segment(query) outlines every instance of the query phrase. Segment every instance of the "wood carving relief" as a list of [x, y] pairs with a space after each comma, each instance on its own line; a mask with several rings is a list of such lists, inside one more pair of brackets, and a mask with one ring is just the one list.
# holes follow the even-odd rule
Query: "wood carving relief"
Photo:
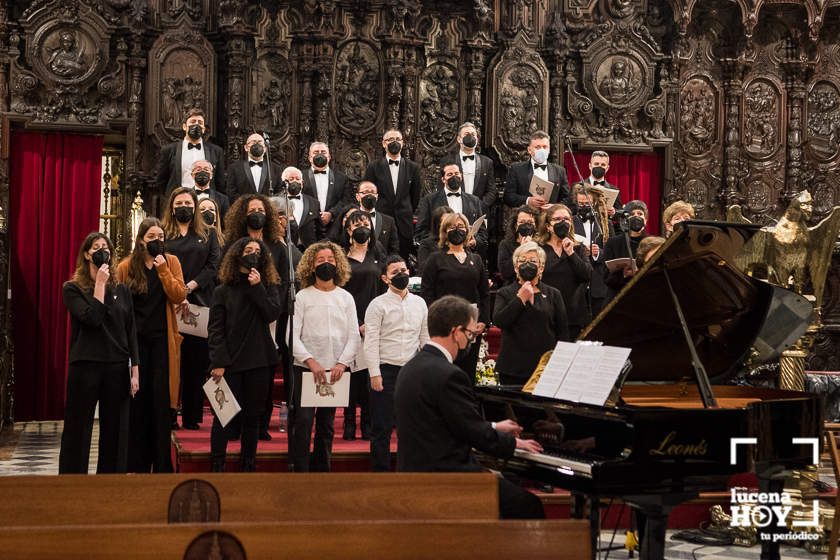
[[340, 46], [336, 51], [334, 87], [335, 91], [333, 96], [336, 121], [341, 128], [352, 134], [362, 134], [369, 131], [376, 126], [381, 107], [381, 67], [379, 59], [373, 48], [364, 41], [349, 41]]
[[720, 96], [716, 87], [708, 76], [704, 76], [690, 77], [681, 89], [679, 110], [680, 114], [680, 142], [687, 155], [695, 157], [700, 157], [709, 153], [720, 141], [720, 128], [718, 122], [720, 110]]
[[835, 159], [840, 151], [840, 92], [834, 83], [826, 81], [818, 81], [812, 86], [807, 99], [807, 143], [811, 156], [818, 161], [827, 162]]

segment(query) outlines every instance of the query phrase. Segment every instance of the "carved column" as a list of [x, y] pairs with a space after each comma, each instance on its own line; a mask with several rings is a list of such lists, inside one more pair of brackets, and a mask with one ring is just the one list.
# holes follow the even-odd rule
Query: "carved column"
[[387, 91], [386, 96], [386, 111], [385, 128], [400, 128], [400, 121], [401, 105], [403, 97], [404, 58], [402, 45], [393, 44], [385, 45], [386, 58], [385, 63], [387, 69], [386, 71], [389, 78], [386, 84]]
[[[0, 162], [0, 430], [13, 421], [14, 391], [14, 368], [10, 310], [7, 305], [8, 301], [6, 297], [9, 281], [7, 273], [9, 260], [8, 229], [9, 211], [9, 190], [8, 159], [2, 158]], [[0, 112], [9, 112], [8, 62], [7, 51], [7, 10], [5, 1], [0, 1]], [[9, 133], [8, 129], [0, 129], [0, 133]], [[0, 142], [6, 142], [5, 138], [0, 137]]]
[[315, 107], [315, 139], [326, 142], [329, 145], [331, 131], [330, 128], [330, 97], [332, 89], [332, 76], [331, 69], [333, 64], [334, 48], [333, 44], [321, 44], [315, 63], [319, 69], [316, 86]]
[[807, 95], [806, 84], [810, 76], [812, 65], [804, 60], [789, 59], [781, 63], [785, 74], [788, 114], [786, 153], [786, 159], [787, 163], [785, 187], [780, 196], [782, 202], [785, 207], [802, 189], [802, 178], [803, 150], [802, 146], [803, 128], [803, 107]]
[[313, 139], [312, 107], [313, 95], [313, 81], [315, 77], [314, 66], [314, 46], [306, 41], [296, 44], [298, 51], [298, 71], [301, 86], [299, 111], [300, 119], [297, 135], [298, 153], [301, 157], [307, 146]]
[[467, 78], [467, 120], [475, 124], [477, 129], [481, 132], [483, 121], [483, 110], [482, 95], [487, 68], [487, 56], [486, 49], [480, 45], [469, 45], [469, 60], [467, 66], [468, 71]]
[[742, 77], [744, 66], [742, 60], [732, 59], [725, 59], [721, 61], [723, 71], [724, 99], [724, 144], [723, 185], [718, 197], [724, 207], [742, 202], [742, 195], [738, 188], [741, 160], [740, 145], [741, 105], [743, 93]]
[[243, 0], [228, 0], [221, 3], [219, 21], [225, 43], [224, 54], [227, 78], [226, 91], [226, 109], [223, 113], [225, 120], [226, 153], [229, 159], [235, 160], [241, 157], [241, 151], [246, 139], [245, 124], [247, 97], [246, 93], [249, 89], [249, 69], [253, 61], [251, 42], [256, 30], [249, 25], [245, 18], [246, 4]]
[[408, 153], [416, 155], [417, 144], [415, 131], [416, 125], [416, 119], [415, 110], [418, 104], [417, 95], [417, 85], [420, 71], [416, 48], [406, 47], [405, 54], [406, 60], [404, 76], [402, 102], [402, 111], [401, 130], [409, 149]]

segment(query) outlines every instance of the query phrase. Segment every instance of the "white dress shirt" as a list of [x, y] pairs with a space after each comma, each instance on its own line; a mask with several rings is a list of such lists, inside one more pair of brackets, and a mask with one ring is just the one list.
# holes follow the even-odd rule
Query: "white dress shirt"
[[303, 205], [302, 194], [297, 196], [301, 198], [293, 198], [289, 194], [289, 203], [292, 208], [292, 214], [297, 224], [300, 225], [302, 219]]
[[548, 181], [548, 166], [547, 168], [548, 163], [546, 161], [546, 165], [544, 169], [536, 167], [536, 163], [535, 163], [532, 158], [531, 162], [532, 164], [532, 168], [534, 175], [544, 180]]
[[[256, 191], [259, 192], [260, 188], [260, 184], [263, 167], [259, 165], [250, 165], [250, 161], [257, 161], [250, 158], [248, 164], [253, 178]], [[265, 160], [258, 162], [264, 165]]]
[[315, 184], [317, 197], [320, 206], [320, 210], [324, 212], [328, 210], [327, 205], [327, 199], [329, 184], [329, 167], [325, 169], [326, 173], [315, 173], [313, 168], [313, 173]]
[[339, 363], [348, 366], [352, 365], [361, 346], [361, 341], [355, 304], [353, 296], [343, 288], [337, 287], [330, 291], [322, 291], [312, 285], [299, 291], [296, 296], [295, 317], [293, 324], [293, 344], [294, 364], [306, 368], [305, 361], [312, 357], [324, 368], [330, 368]]
[[449, 196], [450, 192], [448, 188], [444, 187], [444, 192], [446, 195], [447, 205], [456, 213], [463, 213], [463, 193], [460, 192], [461, 196]]
[[401, 167], [398, 165], [394, 165], [390, 162], [394, 161], [401, 162], [401, 157], [394, 160], [386, 157], [392, 181], [392, 185], [395, 193], [396, 193], [398, 186], [399, 168]]
[[440, 345], [430, 340], [428, 344], [438, 349], [450, 363], [453, 363], [453, 358], [447, 349]]
[[396, 366], [402, 366], [415, 355], [418, 350], [429, 341], [427, 326], [427, 305], [422, 298], [409, 292], [404, 298], [389, 288], [385, 293], [373, 299], [368, 306], [365, 315], [365, 337], [363, 342], [365, 358], [370, 377], [381, 376], [380, 365], [384, 363]]
[[189, 142], [185, 139], [182, 141], [181, 164], [181, 186], [186, 187], [194, 187], [195, 183], [192, 174], [192, 166], [197, 161], [206, 159], [204, 153], [204, 141], [202, 140], [200, 149], [188, 149]]
[[[476, 161], [478, 157], [478, 153], [466, 154], [462, 151], [458, 154], [461, 159], [461, 166], [464, 185], [464, 191], [472, 195], [473, 193], [476, 171]], [[473, 156], [473, 159], [464, 160], [463, 157], [468, 155]]]

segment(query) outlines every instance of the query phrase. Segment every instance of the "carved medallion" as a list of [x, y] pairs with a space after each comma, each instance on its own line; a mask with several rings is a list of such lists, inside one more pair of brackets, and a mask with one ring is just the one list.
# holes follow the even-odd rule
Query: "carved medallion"
[[170, 496], [168, 516], [168, 523], [204, 523], [220, 521], [220, 497], [214, 486], [206, 481], [198, 479], [183, 481], [172, 492]]
[[369, 44], [361, 41], [349, 41], [337, 49], [333, 85], [334, 83], [333, 107], [338, 123], [349, 132], [362, 133], [370, 130], [376, 125], [380, 111], [381, 99], [380, 91], [381, 75], [381, 68], [378, 56]]
[[58, 27], [46, 34], [39, 48], [39, 62], [50, 71], [58, 81], [69, 82], [77, 80], [94, 68], [92, 63], [97, 51], [96, 45], [91, 37], [81, 29]]
[[452, 142], [456, 135], [459, 122], [459, 108], [460, 90], [456, 70], [451, 66], [444, 63], [433, 63], [422, 72], [420, 83], [420, 113], [419, 126], [420, 138], [430, 146], [441, 149], [445, 148]]
[[836, 86], [829, 82], [823, 81], [815, 84], [808, 96], [807, 111], [807, 127], [808, 145], [815, 158], [821, 161], [829, 161], [836, 157], [840, 148], [840, 95]]
[[814, 214], [821, 216], [826, 215], [831, 211], [835, 204], [835, 190], [831, 185], [824, 181], [819, 181], [812, 189], [814, 192], [813, 198]]
[[529, 142], [530, 135], [540, 128], [539, 122], [540, 106], [539, 92], [542, 87], [540, 77], [534, 69], [529, 66], [513, 67], [503, 78], [499, 102], [501, 109], [501, 127], [503, 136], [507, 144], [517, 146], [526, 146]]
[[342, 164], [346, 174], [351, 181], [356, 182], [361, 180], [369, 163], [369, 158], [363, 149], [353, 148], [341, 154], [339, 160]]
[[696, 77], [687, 81], [680, 93], [680, 143], [687, 154], [693, 156], [701, 156], [706, 154], [715, 146], [718, 136], [718, 97], [715, 89], [706, 77]]
[[208, 531], [201, 534], [193, 540], [187, 548], [184, 554], [184, 560], [246, 560], [246, 555], [244, 548], [240, 542], [233, 534], [223, 531]]
[[774, 85], [764, 80], [757, 80], [750, 84], [746, 89], [744, 97], [744, 130], [743, 137], [745, 150], [758, 158], [766, 158], [772, 156], [780, 146], [780, 113], [781, 95]]
[[631, 57], [623, 55], [616, 55], [604, 58], [595, 69], [594, 77], [599, 97], [609, 105], [616, 108], [625, 108], [638, 105], [647, 92], [643, 88], [643, 67]]
[[706, 208], [707, 204], [708, 187], [704, 182], [698, 179], [692, 179], [687, 182], [685, 188], [685, 193], [686, 201], [692, 205], [698, 213]]
[[768, 209], [770, 197], [769, 195], [770, 189], [762, 180], [753, 180], [748, 183], [746, 197], [746, 206], [753, 212], [757, 214], [763, 212]]

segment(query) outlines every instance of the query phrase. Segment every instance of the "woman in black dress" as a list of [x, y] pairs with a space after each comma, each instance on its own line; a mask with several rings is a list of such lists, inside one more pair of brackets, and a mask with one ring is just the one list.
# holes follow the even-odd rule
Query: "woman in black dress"
[[[268, 381], [272, 376], [279, 359], [269, 326], [279, 315], [281, 306], [279, 289], [280, 279], [269, 256], [269, 249], [262, 241], [247, 237], [238, 240], [228, 249], [222, 262], [219, 274], [220, 284], [214, 292], [208, 327], [208, 338], [210, 353], [211, 375], [218, 383], [224, 376], [241, 407], [241, 472], [251, 472], [256, 470], [256, 454], [260, 419], [264, 411]], [[228, 435], [215, 416], [211, 433], [211, 466], [213, 472], [223, 472], [225, 463]]]
[[[209, 308], [215, 286], [215, 279], [221, 259], [221, 249], [216, 230], [207, 224], [206, 219], [195, 210], [201, 206], [193, 188], [178, 187], [170, 194], [162, 222], [167, 241], [166, 248], [169, 253], [175, 255], [181, 264], [187, 291], [187, 298], [180, 306], [178, 312], [184, 315], [190, 312], [190, 305]], [[181, 412], [183, 428], [190, 430], [197, 430], [202, 421], [203, 415], [204, 394], [202, 386], [206, 380], [209, 370], [207, 338], [185, 334], [181, 346]], [[174, 410], [177, 406], [177, 395], [173, 395], [171, 406]], [[177, 421], [173, 421], [173, 428], [177, 429]]]
[[87, 474], [94, 414], [99, 401], [99, 437], [97, 473], [126, 472], [129, 396], [134, 396], [139, 387], [139, 356], [131, 294], [125, 285], [116, 283], [110, 268], [113, 246], [109, 238], [101, 233], [95, 232], [88, 235], [81, 246], [72, 278], [63, 285], [62, 296], [70, 315], [71, 327], [65, 414], [59, 459], [59, 473]]
[[505, 237], [499, 244], [497, 261], [498, 269], [504, 284], [512, 283], [516, 278], [512, 256], [516, 248], [534, 239], [540, 223], [540, 211], [527, 205], [523, 205], [517, 208], [511, 213], [506, 230]]
[[493, 317], [494, 324], [502, 330], [501, 345], [495, 368], [503, 385], [515, 384], [521, 386], [525, 384], [535, 369], [543, 353], [552, 349], [558, 341], [569, 339], [566, 311], [562, 295], [558, 290], [542, 282], [546, 256], [544, 250], [531, 240], [514, 250], [513, 257], [517, 282], [505, 286], [496, 293]]
[[455, 363], [469, 375], [474, 383], [482, 333], [489, 318], [489, 290], [487, 272], [480, 256], [466, 249], [470, 237], [468, 220], [463, 214], [451, 213], [442, 217], [438, 237], [441, 250], [431, 254], [424, 267], [421, 286], [421, 294], [429, 306], [440, 297], [447, 295], [458, 295], [477, 306], [479, 314], [478, 335], [465, 354], [456, 358]]
[[[344, 236], [342, 245], [348, 258], [351, 270], [350, 278], [344, 287], [354, 298], [360, 334], [364, 338], [364, 318], [369, 302], [384, 292], [385, 286], [380, 279], [382, 262], [385, 258], [384, 251], [379, 243], [373, 239], [371, 221], [368, 213], [362, 210], [351, 210], [344, 218]], [[359, 353], [351, 375], [349, 403], [344, 412], [344, 421], [343, 440], [356, 440], [356, 411], [357, 405], [361, 410], [361, 437], [365, 440], [369, 439], [370, 429], [369, 406], [369, 372]]]
[[593, 270], [585, 245], [575, 241], [572, 215], [568, 207], [562, 204], [555, 204], [544, 210], [542, 226], [537, 240], [546, 252], [545, 269], [542, 278], [544, 283], [559, 290], [563, 296], [568, 320], [570, 337], [574, 340], [580, 332], [592, 320], [588, 302], [587, 291]]

